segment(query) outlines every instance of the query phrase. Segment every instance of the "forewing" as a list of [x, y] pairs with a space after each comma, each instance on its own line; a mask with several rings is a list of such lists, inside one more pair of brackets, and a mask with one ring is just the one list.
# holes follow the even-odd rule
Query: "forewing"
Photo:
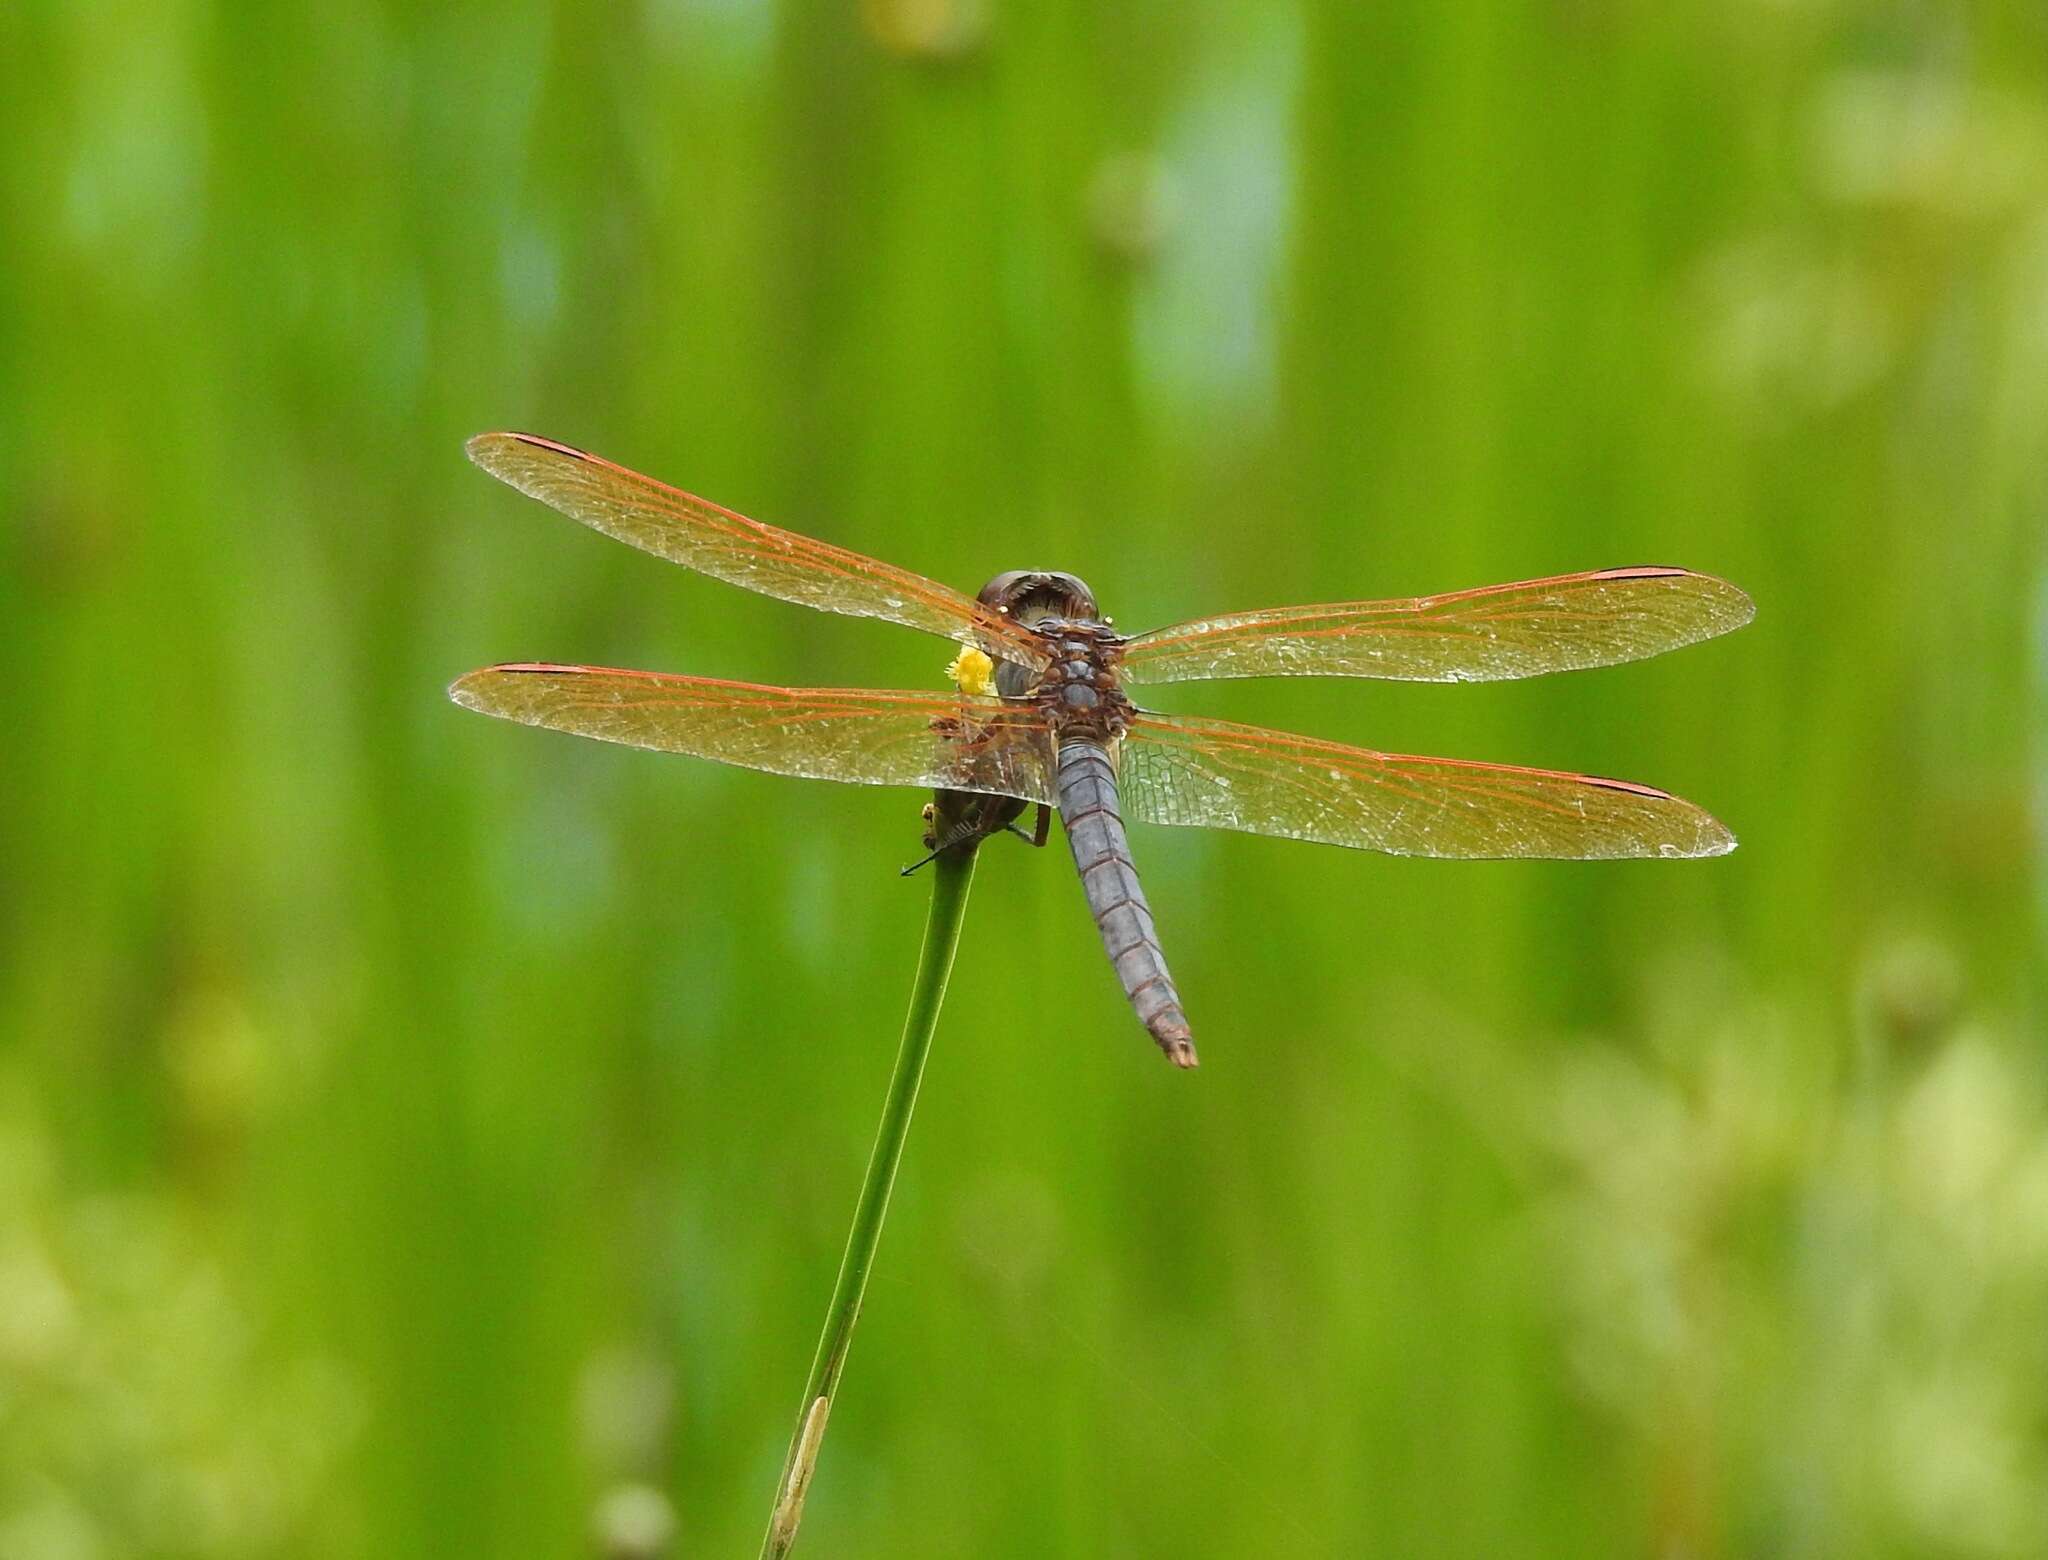
[[1000, 614], [957, 591], [904, 569], [746, 517], [573, 447], [523, 433], [497, 432], [475, 436], [466, 446], [471, 459], [498, 479], [615, 539], [723, 581], [787, 601], [844, 615], [883, 619], [979, 647], [991, 655], [1036, 669], [1047, 661], [1035, 636]]
[[695, 756], [785, 775], [867, 784], [975, 791], [1050, 803], [1055, 800], [1052, 740], [1037, 709], [957, 694], [785, 688], [627, 670], [520, 663], [471, 672], [451, 686], [450, 696], [464, 707], [511, 720], [646, 749]]
[[1643, 567], [1588, 572], [1419, 598], [1283, 608], [1196, 620], [1136, 636], [1125, 648], [1122, 672], [1133, 684], [1281, 675], [1351, 676], [1414, 681], [1493, 681], [1613, 664], [1647, 657], [1728, 632], [1752, 620], [1755, 607], [1743, 591], [1715, 577], [1675, 568]]
[[1406, 855], [1452, 858], [1550, 858], [1693, 857], [1726, 854], [1737, 842], [1722, 824], [1689, 802], [1648, 787], [1583, 775], [1441, 758], [1391, 755], [1225, 721], [1145, 715], [1135, 718], [1121, 749], [1119, 779], [1126, 817], [1157, 823], [1223, 828]]

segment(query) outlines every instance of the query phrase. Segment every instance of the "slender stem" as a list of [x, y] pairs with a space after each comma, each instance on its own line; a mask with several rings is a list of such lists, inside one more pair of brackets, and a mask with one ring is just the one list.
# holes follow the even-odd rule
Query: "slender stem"
[[942, 851], [933, 864], [933, 892], [911, 1002], [882, 1114], [820, 1342], [803, 1395], [799, 1416], [761, 1552], [763, 1560], [780, 1560], [792, 1547], [836, 1389], [850, 1346], [957, 946], [979, 840]]

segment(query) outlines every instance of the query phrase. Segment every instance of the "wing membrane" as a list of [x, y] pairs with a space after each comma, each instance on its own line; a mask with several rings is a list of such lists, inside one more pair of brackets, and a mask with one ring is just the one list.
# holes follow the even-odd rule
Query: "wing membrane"
[[1196, 620], [1136, 636], [1124, 650], [1123, 674], [1133, 684], [1278, 675], [1328, 675], [1423, 681], [1493, 681], [1606, 665], [1648, 657], [1727, 632], [1751, 621], [1754, 606], [1743, 591], [1714, 577], [1676, 568], [1642, 567], [1580, 573], [1419, 598], [1283, 608]]
[[471, 672], [452, 685], [449, 696], [464, 707], [511, 720], [637, 747], [701, 757], [780, 774], [855, 783], [969, 790], [1051, 803], [1055, 800], [1053, 743], [1037, 710], [959, 694], [782, 688], [637, 671], [518, 663]]
[[476, 436], [466, 446], [471, 459], [498, 479], [607, 535], [720, 580], [797, 604], [845, 615], [883, 619], [979, 647], [995, 657], [1038, 669], [1047, 662], [1035, 636], [986, 606], [922, 576], [835, 546], [753, 520], [573, 447], [526, 434], [497, 431]]
[[1399, 854], [1454, 858], [1595, 858], [1713, 856], [1731, 851], [1737, 842], [1721, 823], [1689, 802], [1648, 787], [1582, 775], [1440, 758], [1391, 755], [1225, 721], [1145, 715], [1134, 719], [1121, 749], [1120, 781], [1126, 817], [1164, 824], [1224, 828]]

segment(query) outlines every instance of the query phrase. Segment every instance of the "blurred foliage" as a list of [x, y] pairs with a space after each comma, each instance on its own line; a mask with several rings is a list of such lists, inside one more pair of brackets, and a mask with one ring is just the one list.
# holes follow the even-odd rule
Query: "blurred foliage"
[[204, 7], [185, 0], [24, 0], [0, 52], [0, 716], [0, 1557], [752, 1553], [894, 1047], [923, 901], [893, 870], [915, 853], [920, 797], [784, 782], [503, 728], [445, 704], [451, 676], [496, 658], [610, 662], [770, 681], [934, 685], [945, 646], [744, 597], [588, 535], [466, 467], [460, 439], [494, 425], [543, 430], [767, 518], [972, 586], [1003, 567], [1074, 568], [1131, 628], [1233, 607], [1418, 592], [1606, 564], [1682, 561], [1747, 586], [1761, 614], [1741, 635], [1653, 664], [1500, 689], [1218, 684], [1169, 702], [1376, 746], [1562, 765], [1668, 784], [1729, 820], [1745, 847], [1715, 863], [1447, 865], [1156, 830], [1135, 841], [1205, 1055], [1192, 1078], [1163, 1068], [1117, 998], [1062, 852], [991, 849], [804, 1543], [820, 1556], [1349, 1554], [2035, 1556], [2048, 1546], [2048, 1088], [2041, 1057], [2048, 425], [2048, 24], [2029, 3], [1551, 0], [1521, 5], [652, 0], [643, 5]]

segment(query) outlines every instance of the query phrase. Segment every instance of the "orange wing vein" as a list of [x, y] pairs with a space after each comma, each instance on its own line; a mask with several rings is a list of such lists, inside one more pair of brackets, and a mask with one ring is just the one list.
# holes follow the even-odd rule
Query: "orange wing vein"
[[1055, 800], [1053, 741], [1037, 710], [959, 694], [827, 689], [793, 689], [629, 670], [538, 664], [511, 664], [470, 672], [450, 686], [450, 698], [466, 708], [520, 722], [641, 748], [690, 755], [779, 774], [856, 783], [974, 791], [1050, 803]]
[[1587, 572], [1419, 598], [1283, 608], [1195, 620], [1137, 636], [1126, 646], [1122, 670], [1131, 683], [1284, 675], [1324, 675], [1424, 681], [1493, 681], [1613, 664], [1647, 657], [1728, 632], [1750, 621], [1755, 609], [1745, 592], [1717, 578], [1677, 568], [1641, 567]]
[[948, 587], [904, 569], [754, 520], [573, 447], [524, 433], [498, 432], [476, 435], [466, 446], [471, 459], [501, 481], [616, 539], [725, 582], [793, 603], [845, 615], [883, 619], [975, 646], [998, 658], [1039, 670], [1047, 661], [1036, 637], [1001, 614]]
[[1722, 824], [1688, 801], [1646, 786], [1582, 775], [1450, 759], [1386, 754], [1226, 721], [1145, 714], [1134, 719], [1120, 753], [1119, 776], [1126, 817], [1163, 824], [1223, 828], [1406, 855], [1452, 858], [1551, 858], [1694, 857], [1726, 854], [1737, 842]]

